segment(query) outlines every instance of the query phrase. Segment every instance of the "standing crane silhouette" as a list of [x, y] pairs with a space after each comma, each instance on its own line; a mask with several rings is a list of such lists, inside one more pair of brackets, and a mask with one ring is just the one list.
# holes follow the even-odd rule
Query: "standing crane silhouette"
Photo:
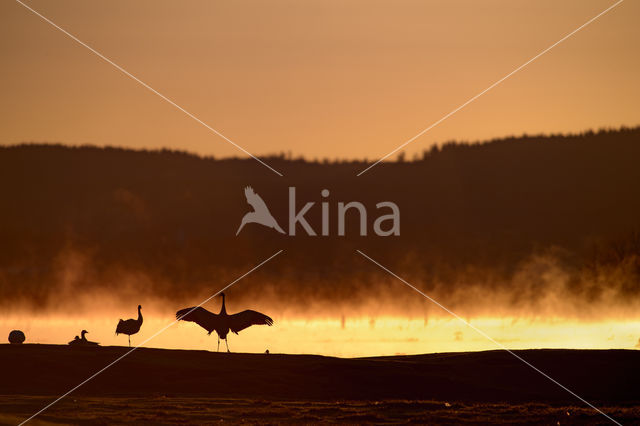
[[260, 196], [249, 186], [244, 191], [247, 202], [253, 207], [254, 211], [246, 213], [243, 217], [240, 225], [236, 233], [237, 236], [246, 223], [257, 223], [275, 229], [282, 234], [286, 233], [278, 224], [270, 212], [267, 206]]
[[195, 322], [207, 331], [209, 335], [215, 330], [218, 336], [218, 352], [221, 339], [225, 340], [227, 347], [227, 352], [230, 352], [227, 337], [228, 332], [231, 331], [236, 334], [240, 331], [253, 325], [259, 325], [266, 324], [270, 326], [273, 325], [273, 320], [269, 317], [256, 311], [251, 310], [247, 310], [231, 315], [227, 314], [225, 303], [225, 293], [221, 293], [222, 301], [222, 306], [219, 314], [215, 314], [199, 306], [180, 310], [176, 314], [176, 319], [181, 320]]
[[138, 318], [136, 319], [119, 320], [116, 330], [116, 335], [120, 334], [124, 334], [128, 335], [129, 339], [129, 348], [131, 345], [130, 340], [130, 336], [139, 332], [140, 329], [143, 322], [143, 318], [141, 312], [141, 305], [138, 305]]

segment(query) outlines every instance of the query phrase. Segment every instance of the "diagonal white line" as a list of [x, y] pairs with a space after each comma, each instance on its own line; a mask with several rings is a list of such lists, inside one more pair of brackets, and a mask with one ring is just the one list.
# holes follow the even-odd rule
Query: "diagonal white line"
[[402, 278], [381, 264], [364, 253], [360, 250], [355, 250], [361, 255], [379, 267], [435, 304], [457, 319], [461, 321], [481, 335], [486, 338], [530, 367], [587, 405], [595, 410], [613, 423], [621, 426], [621, 424], [598, 408], [575, 393], [521, 357], [491, 337], [483, 331], [471, 324], [461, 317]]
[[625, 0], [620, 0], [601, 12], [562, 38], [533, 57], [503, 77], [444, 116], [384, 156], [357, 174], [357, 176], [360, 176], [381, 162], [417, 139], [465, 107], [527, 66], [584, 28], [623, 2]]
[[56, 24], [52, 21], [21, 1], [22, 0], [14, 0], [18, 3], [51, 25], [63, 33], [76, 42], [83, 46], [102, 59], [120, 71], [179, 110], [203, 126], [235, 147], [251, 157], [278, 175], [283, 177], [283, 174], [273, 168], [259, 158], [255, 156], [245, 149], [197, 117], [193, 114], [177, 104], [173, 101], [126, 70], [99, 52], [70, 33]]
[[183, 315], [161, 329], [138, 345], [134, 347], [103, 368], [92, 375], [85, 380], [68, 391], [31, 416], [19, 424], [21, 426], [28, 422], [82, 386], [109, 368], [114, 365], [145, 344], [163, 332], [193, 311], [206, 303], [216, 296], [236, 283], [262, 266], [284, 251], [280, 250], [242, 275], [214, 294], [206, 299]]

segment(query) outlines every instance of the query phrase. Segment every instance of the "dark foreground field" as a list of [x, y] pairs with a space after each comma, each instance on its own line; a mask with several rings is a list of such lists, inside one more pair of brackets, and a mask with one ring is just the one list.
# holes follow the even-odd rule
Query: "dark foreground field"
[[[308, 355], [236, 354], [142, 348], [137, 350], [40, 415], [39, 421], [58, 423], [216, 423], [222, 421], [281, 422], [335, 422], [544, 423], [548, 424], [607, 423], [606, 419], [505, 351], [346, 359]], [[106, 347], [83, 349], [50, 345], [0, 346], [0, 423], [18, 423], [125, 353], [128, 348]], [[640, 352], [623, 350], [525, 350], [516, 353], [625, 425], [640, 421]]]

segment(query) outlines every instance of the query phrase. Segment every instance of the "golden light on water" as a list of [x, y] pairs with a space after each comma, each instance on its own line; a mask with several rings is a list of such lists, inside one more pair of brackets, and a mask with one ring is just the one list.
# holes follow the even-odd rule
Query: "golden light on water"
[[[275, 327], [255, 326], [242, 331], [239, 335], [229, 334], [229, 347], [234, 352], [264, 352], [267, 348], [272, 353], [308, 353], [335, 356], [350, 357], [461, 351], [497, 350], [497, 345], [457, 319], [434, 318], [427, 321], [423, 319], [406, 319], [398, 317], [313, 319], [275, 318]], [[602, 349], [618, 348], [631, 349], [637, 345], [640, 332], [640, 320], [604, 320], [591, 322], [560, 319], [485, 318], [471, 318], [470, 323], [510, 349], [545, 348]], [[104, 345], [127, 345], [127, 336], [114, 336], [117, 318], [96, 317], [89, 320], [66, 317], [46, 317], [31, 319], [21, 316], [11, 316], [0, 321], [0, 329], [7, 331], [17, 328], [25, 332], [28, 343], [65, 344], [83, 329], [90, 331], [88, 338]], [[146, 343], [145, 347], [176, 349], [216, 350], [217, 340], [215, 333], [210, 336], [196, 324], [182, 322], [171, 326]], [[171, 323], [171, 318], [147, 315], [140, 334], [132, 336], [133, 345], [140, 344]], [[223, 341], [220, 349], [226, 349]]]

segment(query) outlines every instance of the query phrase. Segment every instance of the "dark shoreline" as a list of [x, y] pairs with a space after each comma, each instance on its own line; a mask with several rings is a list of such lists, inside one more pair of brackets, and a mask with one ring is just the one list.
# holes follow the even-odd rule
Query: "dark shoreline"
[[[346, 359], [311, 355], [221, 353], [202, 351], [139, 348], [73, 393], [79, 396], [130, 397], [139, 396], [193, 397], [331, 401], [340, 400], [450, 400], [460, 402], [574, 404], [580, 401], [506, 351], [492, 351]], [[542, 349], [513, 351], [591, 403], [622, 405], [635, 405], [640, 399], [640, 350], [584, 350]], [[118, 358], [129, 349], [125, 347], [73, 348], [68, 346], [28, 344], [16, 346], [0, 345], [0, 394], [41, 396], [62, 394]]]

